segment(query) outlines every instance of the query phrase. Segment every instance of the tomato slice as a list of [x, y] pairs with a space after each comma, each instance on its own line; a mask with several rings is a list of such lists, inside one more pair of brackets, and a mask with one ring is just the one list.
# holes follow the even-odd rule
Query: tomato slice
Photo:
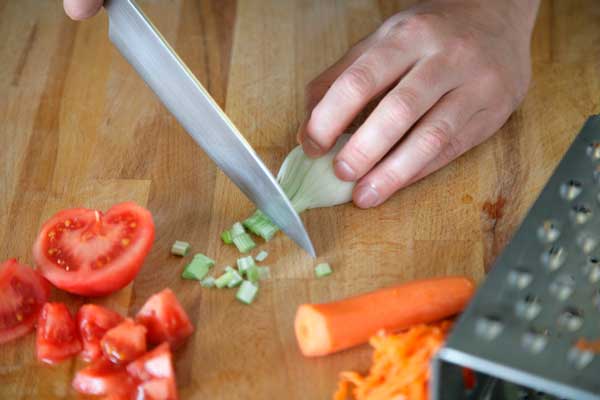
[[40, 361], [51, 364], [57, 363], [78, 353], [82, 350], [82, 345], [78, 335], [75, 322], [66, 306], [62, 303], [46, 303], [43, 307], [39, 317], [37, 330], [36, 345], [37, 357]]
[[19, 264], [16, 259], [10, 259], [0, 264], [0, 344], [13, 340], [26, 334], [32, 330], [42, 307], [50, 295], [50, 285], [37, 271], [28, 266]]
[[117, 365], [102, 357], [77, 372], [72, 383], [73, 388], [78, 392], [82, 394], [97, 395], [107, 395], [113, 398], [130, 398], [135, 390], [135, 384], [127, 373], [124, 366]]
[[106, 332], [120, 323], [124, 319], [121, 315], [111, 310], [104, 307], [92, 304], [84, 304], [78, 311], [76, 317], [80, 335], [83, 343], [83, 350], [81, 353], [82, 358], [87, 361], [92, 361], [97, 359], [102, 353], [100, 342]]
[[157, 399], [168, 400], [177, 399], [177, 392], [175, 380], [175, 374], [173, 366], [172, 357], [169, 345], [165, 342], [128, 365], [127, 370], [130, 376], [137, 382], [143, 382], [138, 386], [137, 393], [137, 399]]
[[171, 289], [167, 288], [162, 291], [151, 296], [142, 307], [136, 316], [136, 321], [144, 325], [148, 330], [147, 340], [152, 344], [159, 344], [167, 341], [174, 348], [178, 345], [193, 332], [193, 327], [186, 313], [174, 294]]
[[44, 223], [33, 247], [34, 260], [43, 275], [54, 285], [68, 292], [88, 296], [96, 296], [111, 293], [125, 286], [135, 277], [152, 245], [155, 233], [152, 217], [148, 210], [132, 202], [126, 202], [115, 205], [105, 213], [90, 209], [78, 208], [61, 211]]
[[176, 400], [178, 399], [173, 380], [160, 378], [159, 379], [155, 379], [144, 382], [137, 386], [136, 400]]
[[109, 330], [104, 336], [101, 341], [102, 350], [106, 358], [117, 364], [123, 364], [132, 361], [143, 354], [146, 350], [146, 333], [147, 329], [142, 325], [136, 323], [130, 319], [126, 319], [115, 327]]

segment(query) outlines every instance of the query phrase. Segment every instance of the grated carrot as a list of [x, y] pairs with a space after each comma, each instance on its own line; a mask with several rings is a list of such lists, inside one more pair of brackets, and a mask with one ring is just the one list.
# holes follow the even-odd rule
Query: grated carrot
[[430, 362], [437, 351], [443, 344], [452, 325], [452, 321], [443, 321], [439, 323], [426, 325], [417, 325], [404, 332], [397, 334], [388, 334], [380, 333], [370, 338], [370, 343], [374, 350], [372, 365], [367, 375], [363, 376], [356, 372], [348, 371], [340, 373], [340, 381], [332, 400], [428, 400], [428, 382], [430, 374]]

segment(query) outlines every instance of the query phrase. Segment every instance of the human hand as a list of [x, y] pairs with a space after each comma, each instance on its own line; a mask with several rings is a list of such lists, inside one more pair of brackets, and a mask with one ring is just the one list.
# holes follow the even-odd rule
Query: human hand
[[345, 56], [307, 85], [307, 106], [309, 116], [299, 129], [298, 138], [308, 156], [315, 157], [325, 154], [368, 102], [389, 90], [374, 110], [336, 157], [334, 164], [336, 175], [343, 180], [358, 181], [353, 194], [354, 203], [361, 208], [376, 207], [398, 190], [439, 169], [471, 148], [483, 142], [502, 126], [524, 97], [530, 80], [530, 40], [539, 0], [484, 1], [480, 0], [433, 0], [392, 16], [375, 32], [349, 50]]
[[67, 15], [74, 20], [81, 20], [89, 18], [95, 15], [99, 11], [103, 4], [103, 0], [63, 0], [64, 9]]

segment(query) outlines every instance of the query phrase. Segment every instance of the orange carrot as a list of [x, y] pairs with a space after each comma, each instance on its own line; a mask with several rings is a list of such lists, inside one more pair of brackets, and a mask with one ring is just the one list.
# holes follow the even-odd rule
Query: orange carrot
[[430, 372], [430, 361], [444, 342], [451, 326], [450, 320], [430, 325], [418, 325], [401, 334], [393, 335], [379, 334], [371, 338], [370, 342], [374, 349], [372, 364], [368, 374], [363, 376], [356, 372], [341, 372], [337, 390], [332, 400], [384, 400], [395, 399], [418, 400], [428, 400], [428, 384]]
[[450, 317], [462, 311], [474, 293], [474, 284], [470, 279], [463, 277], [445, 277], [416, 281], [329, 303], [317, 304], [304, 304], [298, 308], [295, 319], [295, 333], [301, 352], [306, 356], [322, 356], [367, 342], [370, 337], [382, 329], [391, 332], [403, 330], [415, 325], [433, 322]]

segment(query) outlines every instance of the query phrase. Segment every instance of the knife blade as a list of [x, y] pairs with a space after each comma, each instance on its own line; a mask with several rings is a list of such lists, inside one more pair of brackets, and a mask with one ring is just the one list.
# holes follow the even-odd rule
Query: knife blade
[[301, 220], [273, 176], [249, 144], [163, 37], [133, 0], [106, 0], [104, 6], [109, 18], [109, 36], [112, 42], [188, 133], [219, 167], [257, 207], [269, 216], [284, 232], [313, 257], [317, 255]]

